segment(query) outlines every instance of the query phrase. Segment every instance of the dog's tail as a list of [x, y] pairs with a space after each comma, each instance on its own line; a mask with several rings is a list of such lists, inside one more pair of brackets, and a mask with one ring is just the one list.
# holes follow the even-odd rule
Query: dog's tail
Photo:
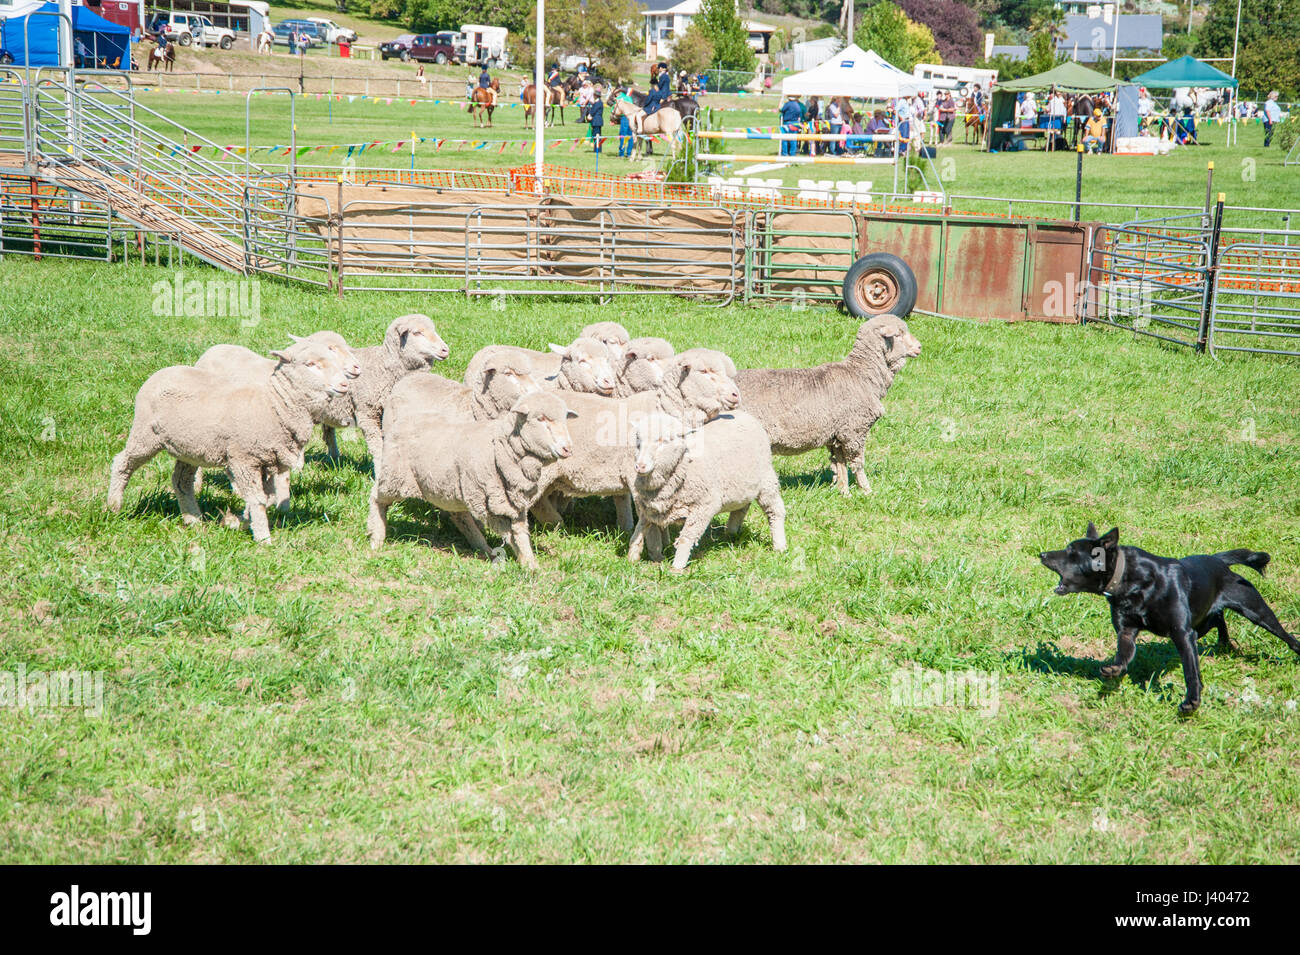
[[1262, 576], [1271, 558], [1267, 552], [1255, 552], [1245, 549], [1234, 549], [1213, 555], [1229, 565], [1243, 564], [1252, 568]]

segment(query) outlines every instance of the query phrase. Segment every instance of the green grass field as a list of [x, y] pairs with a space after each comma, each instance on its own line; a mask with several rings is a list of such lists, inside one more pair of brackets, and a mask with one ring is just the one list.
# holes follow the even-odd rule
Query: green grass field
[[[333, 146], [380, 141], [389, 144], [353, 155], [356, 168], [503, 169], [532, 162], [532, 130], [524, 126], [522, 108], [506, 106], [497, 111], [493, 129], [480, 129], [457, 104], [463, 97], [463, 71], [445, 68], [460, 84], [441, 104], [390, 97], [335, 101], [316, 99], [311, 87], [295, 104], [298, 146]], [[1207, 164], [1215, 163], [1215, 192], [1224, 192], [1228, 205], [1280, 209], [1300, 208], [1300, 178], [1295, 168], [1281, 166], [1283, 155], [1276, 145], [1264, 150], [1262, 126], [1252, 123], [1243, 126], [1237, 147], [1225, 146], [1226, 127], [1202, 124], [1203, 146], [1183, 148], [1163, 157], [1086, 156], [1084, 162], [1083, 199], [1085, 203], [1202, 206], [1205, 200]], [[1077, 158], [1073, 152], [990, 154], [960, 143], [941, 148], [930, 177], [938, 177], [949, 194], [1074, 202]], [[241, 94], [155, 93], [141, 93], [141, 102], [164, 115], [177, 117], [197, 132], [219, 144], [242, 146], [245, 141], [245, 97]], [[586, 126], [576, 123], [576, 108], [567, 109], [568, 124], [547, 131], [547, 162], [561, 166], [619, 176], [655, 168], [660, 160], [618, 158], [616, 138], [609, 138], [598, 161], [585, 138]], [[253, 101], [250, 140], [256, 147], [287, 146], [290, 141], [290, 110], [286, 96], [258, 96]], [[799, 179], [872, 180], [878, 190], [892, 188], [892, 166], [802, 166], [755, 173], [793, 186]], [[710, 96], [725, 127], [767, 127], [776, 123], [775, 97], [758, 106], [756, 97]], [[770, 141], [715, 141], [713, 151], [776, 156], [777, 144]], [[348, 157], [347, 149], [321, 149], [298, 158], [301, 165], [341, 169]], [[1084, 216], [1114, 223], [1133, 218], [1133, 209], [1093, 207], [1085, 208]], [[1239, 216], [1238, 223], [1279, 229], [1288, 227], [1281, 215]], [[1016, 214], [1070, 216], [1070, 206], [1015, 206]], [[960, 209], [1007, 214], [1007, 203], [962, 201]], [[432, 141], [395, 150], [392, 144], [414, 136], [448, 141], [437, 149]], [[750, 175], [746, 164], [734, 164], [717, 170], [728, 177]], [[282, 155], [260, 152], [253, 160], [278, 165], [288, 161]], [[515, 81], [503, 80], [502, 103], [514, 103]], [[617, 124], [604, 127], [616, 134]]]
[[[452, 347], [451, 376], [485, 343], [563, 341], [585, 323], [617, 316], [633, 332], [726, 349], [741, 366], [811, 364], [843, 355], [856, 325], [838, 311], [706, 306], [632, 297], [614, 311], [580, 301], [508, 299], [499, 311], [455, 296], [334, 296], [262, 282], [260, 323], [155, 315], [152, 283], [174, 279], [167, 269], [7, 259], [0, 266], [0, 560], [0, 671], [103, 671], [104, 714], [0, 707], [0, 862], [474, 861], [1297, 862], [1300, 662], [1274, 637], [1233, 618], [1234, 655], [1204, 645], [1205, 705], [1190, 721], [1175, 715], [1184, 684], [1170, 643], [1146, 638], [1122, 683], [1102, 684], [1098, 665], [1114, 648], [1103, 600], [1056, 597], [1036, 554], [1080, 534], [1088, 520], [1121, 527], [1121, 540], [1167, 555], [1251, 546], [1274, 554], [1261, 590], [1290, 628], [1300, 626], [1299, 364], [1252, 355], [1215, 360], [1101, 328], [913, 319], [925, 351], [900, 374], [868, 447], [875, 493], [840, 499], [822, 454], [780, 460], [791, 551], [774, 555], [760, 514], [734, 544], [715, 532], [680, 578], [651, 563], [628, 564], [608, 501], [579, 504], [568, 528], [538, 531], [539, 573], [472, 558], [449, 522], [413, 502], [395, 509], [390, 543], [372, 554], [363, 534], [370, 469], [363, 443], [347, 432], [342, 465], [329, 467], [317, 440], [295, 485], [295, 507], [264, 548], [216, 520], [238, 504], [221, 475], [209, 473], [201, 527], [182, 528], [161, 458], [136, 474], [120, 516], [103, 509], [109, 461], [122, 445], [136, 388], [158, 366], [193, 361], [210, 344], [233, 340], [264, 351], [317, 328], [335, 328], [355, 344], [374, 343], [395, 314], [428, 311]], [[898, 677], [971, 671], [997, 684], [982, 708], [909, 705], [890, 691]]]

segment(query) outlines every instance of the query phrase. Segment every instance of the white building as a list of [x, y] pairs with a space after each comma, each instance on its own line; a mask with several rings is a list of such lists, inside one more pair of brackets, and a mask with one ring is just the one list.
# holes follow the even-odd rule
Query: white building
[[[671, 57], [675, 40], [686, 32], [693, 19], [700, 12], [701, 0], [637, 0], [643, 8], [641, 14], [644, 19], [645, 57], [647, 61], [665, 60]], [[747, 21], [750, 46], [762, 56], [768, 53], [770, 39], [776, 28], [770, 25]]]

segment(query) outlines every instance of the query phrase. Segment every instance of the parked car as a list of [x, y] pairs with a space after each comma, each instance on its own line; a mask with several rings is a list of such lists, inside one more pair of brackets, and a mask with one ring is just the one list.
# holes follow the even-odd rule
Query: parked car
[[437, 34], [423, 34], [415, 37], [409, 51], [409, 58], [421, 62], [433, 62], [441, 65], [456, 60], [456, 51], [454, 47], [440, 40]]
[[328, 45], [324, 33], [319, 25], [308, 20], [302, 19], [283, 20], [272, 28], [273, 43], [292, 46], [292, 35], [306, 36], [306, 48]]
[[351, 43], [355, 43], [357, 39], [357, 32], [351, 29], [339, 26], [335, 21], [324, 17], [308, 17], [307, 20], [318, 25], [324, 33], [328, 43], [337, 44], [341, 40]]
[[403, 34], [391, 40], [381, 43], [378, 48], [382, 59], [398, 58], [404, 61], [408, 59], [410, 47], [416, 35], [410, 34]]
[[236, 38], [234, 32], [227, 28], [215, 26], [206, 16], [192, 13], [172, 13], [164, 29], [165, 38], [187, 47], [192, 45], [209, 46], [219, 46], [223, 51], [233, 48]]

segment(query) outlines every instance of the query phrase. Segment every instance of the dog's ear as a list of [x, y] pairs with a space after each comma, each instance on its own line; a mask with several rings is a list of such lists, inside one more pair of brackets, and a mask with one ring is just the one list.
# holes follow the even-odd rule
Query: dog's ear
[[1087, 526], [1084, 537], [1090, 540], [1096, 540], [1098, 537], [1098, 533], [1095, 524], [1090, 521]]
[[1113, 548], [1117, 545], [1119, 532], [1117, 527], [1113, 527], [1098, 539], [1101, 545], [1106, 548]]

